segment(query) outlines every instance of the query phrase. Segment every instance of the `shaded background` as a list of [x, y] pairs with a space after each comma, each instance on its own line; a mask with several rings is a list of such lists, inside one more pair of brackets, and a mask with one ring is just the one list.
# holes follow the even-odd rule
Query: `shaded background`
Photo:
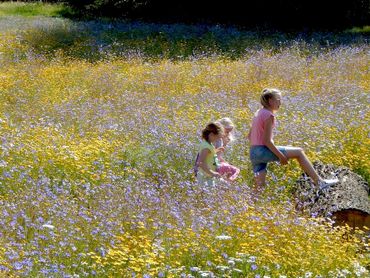
[[231, 0], [225, 1], [203, 0], [120, 0], [70, 0], [65, 1], [70, 5], [78, 16], [98, 16], [131, 19], [167, 23], [179, 22], [188, 23], [205, 23], [230, 24], [248, 27], [287, 29], [300, 29], [304, 28], [325, 29], [341, 29], [356, 26], [370, 25], [370, 0], [350, 0], [345, 1], [329, 0], [311, 0], [307, 1], [285, 0], [249, 0], [241, 1]]
[[225, 1], [203, 0], [63, 0], [29, 1], [22, 2], [35, 2], [64, 3], [69, 5], [72, 9], [74, 17], [86, 19], [100, 17], [130, 20], [140, 20], [146, 22], [169, 23], [189, 23], [237, 25], [241, 27], [289, 30], [313, 29], [318, 30], [339, 30], [356, 26], [370, 25], [370, 0], [346, 0], [342, 1], [332, 0], [307, 0], [303, 1], [289, 0], [229, 0]]

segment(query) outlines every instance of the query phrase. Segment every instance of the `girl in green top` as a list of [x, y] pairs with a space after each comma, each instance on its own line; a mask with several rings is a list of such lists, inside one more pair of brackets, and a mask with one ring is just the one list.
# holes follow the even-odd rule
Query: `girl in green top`
[[211, 122], [203, 129], [202, 134], [203, 139], [200, 145], [199, 153], [199, 157], [197, 160], [197, 168], [198, 166], [197, 179], [199, 184], [204, 185], [215, 186], [215, 178], [221, 178], [221, 175], [216, 171], [219, 164], [217, 156], [217, 152], [221, 151], [222, 148], [216, 149], [213, 144], [224, 135], [224, 130], [221, 124], [217, 123]]

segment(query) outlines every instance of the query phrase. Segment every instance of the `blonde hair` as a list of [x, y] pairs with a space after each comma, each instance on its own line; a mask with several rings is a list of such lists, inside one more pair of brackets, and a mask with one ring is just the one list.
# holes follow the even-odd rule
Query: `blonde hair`
[[271, 99], [277, 96], [282, 94], [280, 90], [273, 88], [267, 88], [263, 89], [260, 99], [260, 101], [263, 106], [263, 107], [268, 108], [269, 106], [269, 99]]
[[222, 125], [224, 129], [232, 128], [234, 130], [231, 132], [229, 134], [229, 140], [232, 141], [235, 139], [234, 136], [233, 132], [235, 130], [235, 126], [231, 119], [227, 117], [223, 117], [225, 118], [222, 118], [216, 121], [216, 122], [221, 124]]

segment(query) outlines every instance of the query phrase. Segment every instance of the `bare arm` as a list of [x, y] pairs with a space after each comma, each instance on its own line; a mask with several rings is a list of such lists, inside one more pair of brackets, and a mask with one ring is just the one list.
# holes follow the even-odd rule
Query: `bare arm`
[[277, 149], [272, 140], [271, 141], [272, 136], [273, 122], [273, 118], [272, 116], [268, 118], [265, 123], [265, 127], [263, 139], [264, 143], [279, 159], [281, 164], [287, 164], [287, 159], [285, 155]]
[[213, 177], [219, 177], [220, 175], [220, 174], [216, 172], [211, 170], [206, 163], [206, 157], [211, 154], [211, 151], [208, 149], [204, 149], [200, 152], [199, 161], [199, 166], [204, 172]]
[[249, 131], [247, 137], [247, 138], [250, 142], [251, 138], [251, 128], [252, 128], [250, 125]]

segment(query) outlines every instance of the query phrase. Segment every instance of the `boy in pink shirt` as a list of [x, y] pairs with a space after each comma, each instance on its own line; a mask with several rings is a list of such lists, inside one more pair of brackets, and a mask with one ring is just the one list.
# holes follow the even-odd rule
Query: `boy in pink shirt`
[[[253, 129], [251, 129], [249, 137], [250, 143], [253, 146], [261, 145], [265, 145], [264, 139], [265, 121], [270, 118], [272, 119], [272, 126], [274, 129], [275, 125], [275, 115], [269, 110], [263, 107], [256, 112], [253, 118], [252, 123]], [[273, 138], [273, 133], [272, 136]]]
[[305, 154], [302, 148], [286, 146], [275, 146], [273, 139], [273, 130], [275, 126], [276, 119], [275, 114], [279, 109], [281, 104], [281, 92], [276, 89], [264, 89], [260, 98], [260, 101], [263, 107], [256, 112], [253, 118], [251, 128], [248, 135], [248, 139], [250, 140], [250, 157], [257, 187], [264, 186], [267, 172], [267, 162], [278, 161], [283, 165], [287, 164], [288, 160], [293, 158], [298, 160], [301, 167], [306, 173], [320, 189], [324, 189], [329, 186], [337, 183], [339, 179], [325, 180], [318, 176], [318, 175], [311, 163]]

